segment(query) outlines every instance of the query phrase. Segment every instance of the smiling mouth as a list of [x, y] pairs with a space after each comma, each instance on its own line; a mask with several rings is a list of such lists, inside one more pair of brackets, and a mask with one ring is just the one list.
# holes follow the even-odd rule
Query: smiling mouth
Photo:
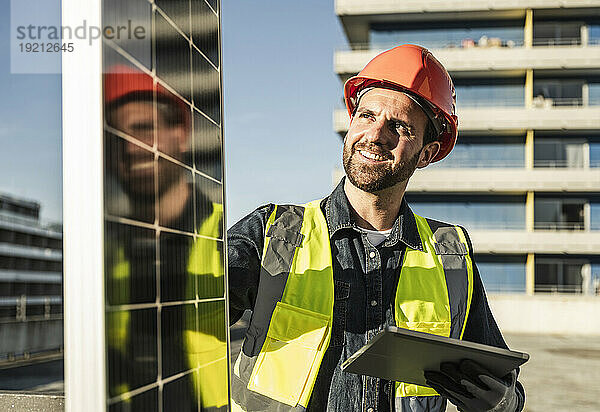
[[154, 161], [147, 161], [145, 162], [141, 162], [132, 164], [130, 168], [131, 171], [140, 171], [145, 170], [152, 169], [154, 165]]
[[377, 161], [384, 161], [388, 160], [387, 158], [383, 156], [369, 151], [363, 150], [358, 150], [358, 153], [364, 157], [370, 160]]

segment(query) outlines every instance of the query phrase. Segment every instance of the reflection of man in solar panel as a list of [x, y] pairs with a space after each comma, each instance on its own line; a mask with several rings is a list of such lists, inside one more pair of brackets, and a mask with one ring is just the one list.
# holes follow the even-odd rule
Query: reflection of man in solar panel
[[[105, 137], [106, 165], [105, 201], [108, 218], [106, 233], [107, 325], [110, 398], [129, 398], [132, 390], [157, 383], [159, 374], [163, 381], [162, 397], [164, 411], [197, 411], [199, 402], [202, 410], [220, 410], [227, 402], [227, 365], [224, 322], [224, 302], [202, 302], [202, 299], [223, 297], [223, 272], [221, 243], [211, 239], [222, 237], [222, 205], [211, 201], [206, 191], [192, 183], [190, 108], [179, 98], [160, 85], [155, 85], [149, 75], [123, 67], [113, 67], [104, 77], [107, 129]], [[150, 410], [147, 402], [154, 403], [149, 392], [118, 403], [130, 410]], [[151, 225], [157, 224], [161, 227], [159, 235]], [[160, 316], [156, 307], [157, 300], [161, 305]]]

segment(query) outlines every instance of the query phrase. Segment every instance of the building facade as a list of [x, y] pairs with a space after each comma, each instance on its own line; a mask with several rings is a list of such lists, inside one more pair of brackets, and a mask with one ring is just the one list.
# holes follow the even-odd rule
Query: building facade
[[14, 361], [62, 351], [63, 344], [62, 273], [62, 230], [60, 225], [43, 224], [39, 219], [40, 203], [4, 194], [0, 194], [0, 364], [9, 364]]
[[[459, 124], [458, 145], [446, 159], [414, 174], [410, 182], [406, 196], [415, 213], [464, 225], [471, 235], [480, 272], [488, 291], [532, 295], [559, 293], [595, 295], [600, 290], [600, 1], [588, 0], [566, 2], [549, 0], [501, 1], [492, 2], [450, 1], [336, 0], [336, 11], [347, 36], [349, 47], [335, 52], [334, 67], [342, 82], [355, 74], [379, 52], [404, 43], [419, 44], [431, 50], [450, 72], [456, 87]], [[349, 119], [346, 111], [340, 107], [334, 114], [334, 129], [342, 136], [346, 133]]]

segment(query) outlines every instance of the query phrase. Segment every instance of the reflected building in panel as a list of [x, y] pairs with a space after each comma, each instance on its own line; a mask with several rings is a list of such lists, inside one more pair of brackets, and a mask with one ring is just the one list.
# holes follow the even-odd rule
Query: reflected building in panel
[[32, 363], [39, 355], [59, 354], [63, 349], [62, 282], [62, 227], [58, 224], [44, 224], [39, 220], [40, 206], [38, 202], [22, 199], [6, 194], [0, 194], [0, 365], [8, 366], [16, 360], [31, 358]]
[[[450, 72], [456, 87], [460, 135], [454, 151], [444, 160], [416, 173], [408, 186], [407, 198], [416, 213], [466, 226], [473, 240], [479, 268], [488, 291], [531, 295], [549, 293], [600, 294], [600, 23], [600, 1], [549, 3], [544, 9], [538, 1], [522, 1], [516, 9], [514, 3], [496, 2], [492, 5], [467, 1], [425, 1], [417, 2], [336, 0], [336, 12], [344, 28], [350, 47], [336, 52], [334, 58], [335, 71], [343, 81], [354, 75], [379, 52], [402, 43], [415, 43], [429, 48]], [[334, 129], [343, 137], [349, 124], [346, 110], [341, 108], [334, 113]]]
[[105, 39], [103, 47], [104, 153], [104, 252], [107, 403], [109, 411], [219, 411], [228, 409], [228, 362], [224, 256], [223, 185], [219, 17], [218, 1], [103, 0], [104, 23], [114, 27], [127, 24], [128, 19], [145, 28], [147, 36], [141, 39]]

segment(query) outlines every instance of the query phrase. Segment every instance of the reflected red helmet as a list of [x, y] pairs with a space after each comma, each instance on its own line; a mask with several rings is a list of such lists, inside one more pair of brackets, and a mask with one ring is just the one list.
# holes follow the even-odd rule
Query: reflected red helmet
[[189, 127], [190, 121], [189, 106], [180, 98], [172, 93], [159, 83], [155, 86], [151, 76], [139, 70], [129, 66], [123, 65], [115, 65], [108, 68], [104, 74], [104, 100], [105, 104], [112, 104], [130, 95], [133, 99], [142, 95], [152, 96], [152, 92], [156, 89], [156, 94], [159, 99], [172, 103], [181, 110], [185, 125]]
[[432, 161], [435, 162], [441, 160], [451, 152], [456, 142], [458, 130], [458, 120], [455, 109], [456, 102], [454, 85], [448, 73], [441, 63], [426, 49], [417, 45], [405, 44], [379, 54], [369, 62], [359, 74], [346, 81], [344, 88], [345, 103], [349, 114], [351, 118], [358, 102], [359, 92], [365, 88], [380, 87], [406, 92], [429, 105], [431, 110], [425, 110], [427, 115], [442, 126], [438, 138], [441, 144], [440, 150]]

